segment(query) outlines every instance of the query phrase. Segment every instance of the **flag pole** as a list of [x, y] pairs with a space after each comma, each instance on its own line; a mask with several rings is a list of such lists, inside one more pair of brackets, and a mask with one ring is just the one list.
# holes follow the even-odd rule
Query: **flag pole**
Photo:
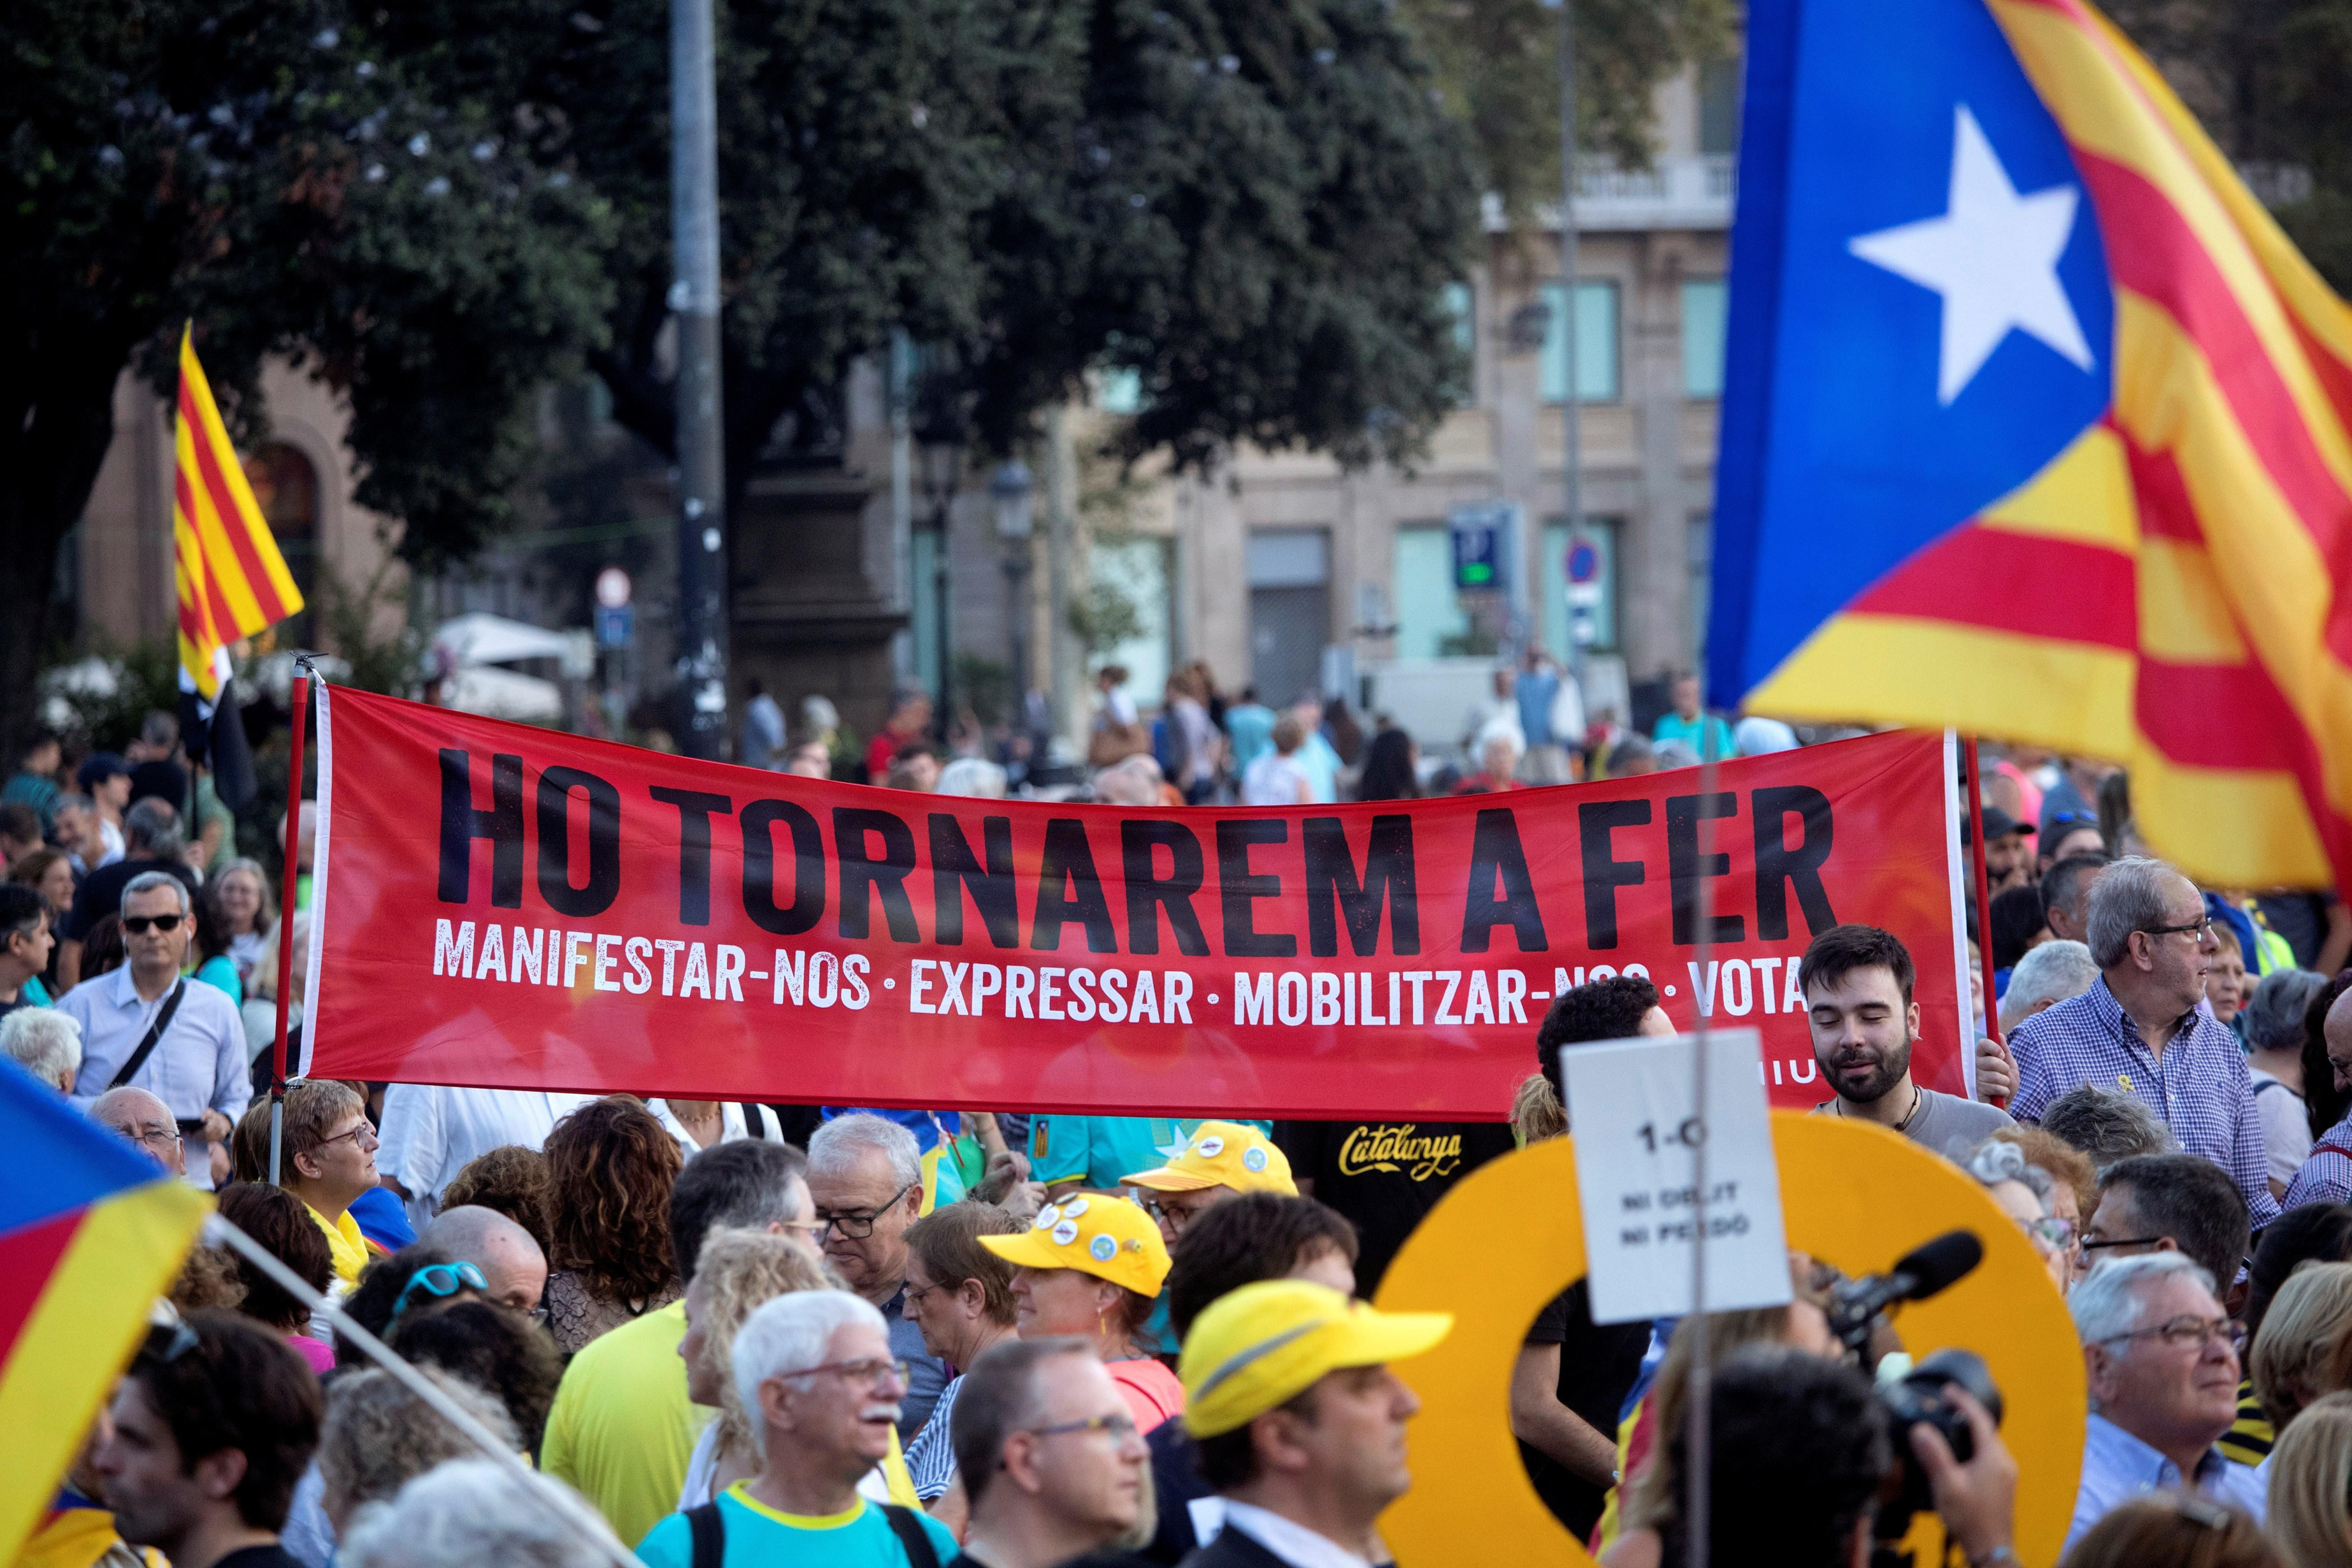
[[283, 1104], [285, 1094], [292, 958], [291, 925], [296, 912], [299, 881], [298, 847], [301, 827], [304, 746], [310, 695], [310, 676], [298, 673], [291, 686], [291, 737], [288, 779], [288, 804], [278, 937], [275, 1034], [272, 1053], [268, 1179], [277, 1186], [281, 1176]]
[[[1986, 1033], [1997, 1045], [2002, 1043], [1998, 1022], [1989, 904], [1990, 897], [1977, 737], [1969, 735], [1962, 738], [1970, 818], [1971, 874], [1977, 909], [1976, 933], [1983, 989]], [[2006, 1096], [1993, 1103], [2005, 1105]]]

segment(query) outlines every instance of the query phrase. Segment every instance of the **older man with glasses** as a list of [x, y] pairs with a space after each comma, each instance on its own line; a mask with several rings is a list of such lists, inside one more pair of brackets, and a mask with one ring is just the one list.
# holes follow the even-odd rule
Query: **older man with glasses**
[[2113, 863], [2092, 889], [2088, 915], [2088, 946], [2102, 977], [2090, 990], [2023, 1020], [2007, 1043], [2014, 1077], [1979, 1055], [1979, 1092], [1993, 1096], [2015, 1089], [2011, 1112], [2020, 1123], [2035, 1123], [2054, 1100], [2086, 1082], [2132, 1094], [2167, 1124], [2183, 1150], [2211, 1161], [2228, 1173], [2245, 1199], [2252, 1226], [2259, 1230], [2281, 1211], [2269, 1187], [2265, 1146], [2244, 1054], [2231, 1030], [2202, 1009], [2205, 976], [2220, 952], [2200, 892], [2189, 879], [2159, 860], [2133, 856]]
[[874, 1564], [877, 1568], [935, 1568], [956, 1555], [955, 1539], [946, 1527], [908, 1508], [869, 1502], [859, 1486], [887, 1455], [908, 1384], [905, 1363], [896, 1358], [882, 1314], [868, 1301], [845, 1291], [815, 1291], [787, 1293], [756, 1309], [737, 1333], [730, 1359], [739, 1396], [760, 1427], [762, 1468], [758, 1475], [730, 1487], [710, 1503], [667, 1518], [646, 1533], [636, 1552], [647, 1568], [686, 1568], [711, 1561], [737, 1568], [799, 1563]]
[[73, 1097], [85, 1106], [110, 1089], [130, 1085], [148, 1089], [169, 1107], [183, 1136], [204, 1145], [190, 1173], [198, 1185], [208, 1187], [226, 1174], [226, 1142], [251, 1099], [251, 1079], [244, 1030], [236, 1003], [215, 987], [187, 983], [182, 975], [194, 925], [189, 894], [175, 876], [156, 870], [133, 876], [122, 888], [119, 909], [128, 960], [121, 968], [74, 988], [57, 1005], [81, 1027], [82, 1058]]
[[2192, 1490], [2240, 1509], [2259, 1521], [2265, 1512], [2265, 1483], [2253, 1469], [2230, 1462], [2214, 1445], [2236, 1418], [2242, 1328], [2229, 1318], [2214, 1296], [2211, 1276], [2180, 1252], [2160, 1252], [2105, 1261], [2067, 1299], [2083, 1348], [2091, 1399], [2078, 1493], [2065, 1551], [2112, 1509], [2152, 1490]]
[[912, 1134], [893, 1120], [862, 1112], [840, 1115], [823, 1124], [809, 1139], [806, 1180], [824, 1257], [854, 1292], [877, 1309], [887, 1325], [893, 1353], [908, 1364], [910, 1385], [902, 1401], [899, 1428], [903, 1441], [911, 1441], [928, 1420], [948, 1378], [944, 1364], [926, 1352], [920, 1330], [906, 1311], [907, 1230], [922, 1213], [921, 1155]]
[[167, 1105], [146, 1090], [126, 1086], [107, 1092], [92, 1103], [88, 1113], [92, 1121], [121, 1136], [173, 1176], [183, 1177], [186, 1175], [184, 1141]]

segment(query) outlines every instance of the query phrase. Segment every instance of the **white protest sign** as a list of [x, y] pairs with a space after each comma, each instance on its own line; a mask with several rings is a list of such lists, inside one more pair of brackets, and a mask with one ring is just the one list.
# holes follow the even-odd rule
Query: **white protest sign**
[[[1693, 1272], [1705, 1225], [1704, 1306], [1713, 1312], [1779, 1304], [1791, 1300], [1780, 1189], [1757, 1030], [1745, 1029], [1613, 1043], [1573, 1046], [1560, 1052], [1564, 1098], [1574, 1144], [1593, 1322], [1610, 1323], [1685, 1314], [1698, 1309]], [[1699, 1105], [1697, 1071], [1702, 1043], [1706, 1051], [1705, 1106]]]

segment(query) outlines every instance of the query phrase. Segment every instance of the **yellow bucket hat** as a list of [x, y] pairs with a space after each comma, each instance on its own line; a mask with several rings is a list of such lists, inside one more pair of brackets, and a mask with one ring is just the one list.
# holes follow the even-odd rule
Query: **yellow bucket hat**
[[1120, 1197], [1080, 1194], [1041, 1209], [1032, 1228], [1022, 1233], [979, 1237], [982, 1245], [1017, 1267], [1076, 1270], [1102, 1278], [1146, 1297], [1158, 1296], [1171, 1261], [1155, 1222], [1135, 1203]]
[[1277, 1280], [1247, 1284], [1216, 1300], [1196, 1318], [1182, 1348], [1179, 1371], [1186, 1396], [1185, 1426], [1195, 1438], [1227, 1433], [1295, 1397], [1333, 1370], [1389, 1363], [1423, 1354], [1444, 1339], [1454, 1321], [1447, 1312], [1382, 1312], [1327, 1286], [1301, 1281]]
[[1162, 1166], [1121, 1176], [1119, 1184], [1166, 1191], [1191, 1191], [1223, 1186], [1242, 1192], [1266, 1191], [1295, 1197], [1297, 1191], [1286, 1155], [1255, 1127], [1225, 1120], [1202, 1122], [1181, 1152]]

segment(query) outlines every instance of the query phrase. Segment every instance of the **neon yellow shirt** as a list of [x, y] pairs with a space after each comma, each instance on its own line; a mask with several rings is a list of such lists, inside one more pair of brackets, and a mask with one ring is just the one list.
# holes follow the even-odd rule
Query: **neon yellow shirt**
[[[905, 1568], [907, 1556], [881, 1510], [861, 1496], [853, 1508], [839, 1514], [820, 1517], [786, 1514], [750, 1497], [746, 1483], [739, 1482], [721, 1494], [719, 1503], [725, 1533], [724, 1568]], [[664, 1520], [641, 1540], [636, 1555], [649, 1568], [690, 1568], [692, 1558], [691, 1529], [682, 1512]], [[941, 1563], [952, 1562], [960, 1551], [951, 1531], [933, 1519], [918, 1515]]]
[[327, 1239], [336, 1277], [347, 1287], [355, 1286], [360, 1274], [371, 1257], [369, 1247], [356, 1220], [347, 1209], [332, 1222], [306, 1203], [306, 1207]]
[[541, 1453], [541, 1469], [575, 1488], [598, 1509], [624, 1542], [638, 1540], [676, 1509], [696, 1439], [713, 1411], [693, 1405], [688, 1396], [685, 1365], [677, 1350], [688, 1329], [683, 1302], [678, 1301], [599, 1336], [576, 1354], [564, 1374], [548, 1420]]

